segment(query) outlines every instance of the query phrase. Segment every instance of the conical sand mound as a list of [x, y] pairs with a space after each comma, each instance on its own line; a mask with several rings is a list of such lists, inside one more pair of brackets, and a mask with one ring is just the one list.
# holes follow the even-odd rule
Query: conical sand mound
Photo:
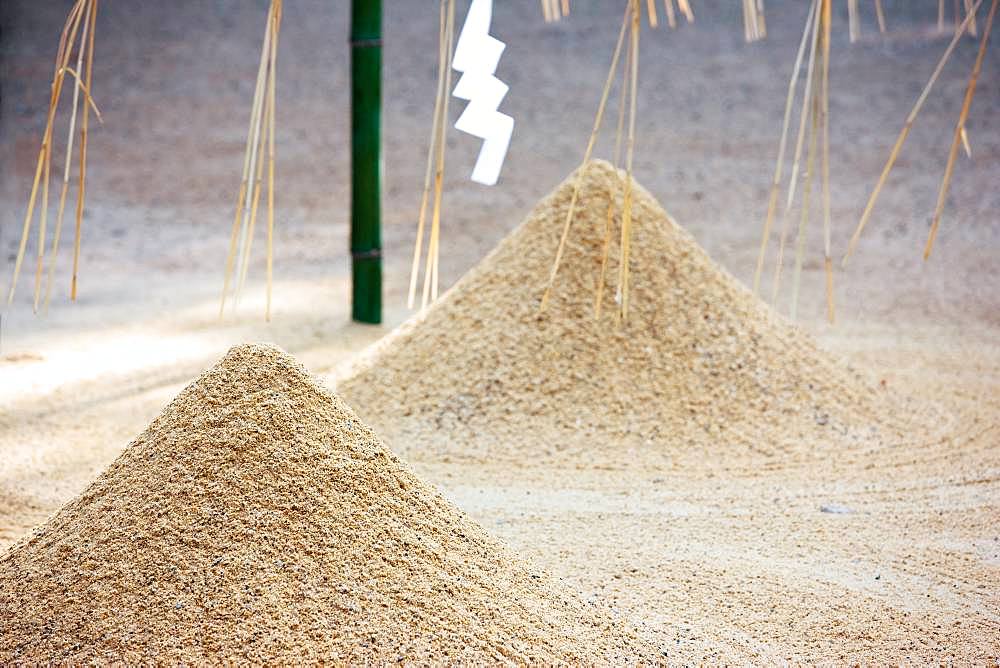
[[521, 561], [402, 466], [342, 401], [314, 383], [294, 360], [271, 346], [237, 347], [187, 388], [80, 497], [0, 558], [0, 662], [154, 661], [163, 663], [219, 661], [282, 663], [322, 660], [341, 662], [433, 661], [606, 663], [624, 658], [649, 658], [644, 645]]
[[340, 392], [396, 448], [410, 456], [534, 462], [540, 457], [569, 457], [580, 465], [617, 466], [634, 462], [682, 465], [686, 459], [704, 460], [709, 445], [712, 461], [724, 466], [777, 455], [788, 462], [904, 439], [911, 424], [885, 389], [871, 384], [816, 348], [812, 341], [767, 308], [706, 255], [641, 186], [636, 186], [631, 259], [631, 308], [626, 324], [616, 326], [619, 222], [615, 219], [600, 320], [594, 318], [594, 303], [602, 259], [609, 197], [614, 192], [621, 211], [619, 177], [607, 162], [593, 162], [584, 175], [579, 204], [551, 301], [545, 313], [539, 316], [539, 306], [573, 190], [574, 174], [539, 204], [525, 222], [429, 310], [376, 347], [337, 385]]

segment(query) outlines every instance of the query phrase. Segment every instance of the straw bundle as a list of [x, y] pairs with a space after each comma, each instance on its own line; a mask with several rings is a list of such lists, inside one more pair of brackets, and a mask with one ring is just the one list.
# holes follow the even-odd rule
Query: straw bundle
[[272, 0], [268, 13], [251, 112], [243, 168], [225, 270], [224, 282], [219, 314], [221, 318], [233, 284], [234, 309], [238, 302], [246, 280], [263, 180], [264, 153], [267, 159], [267, 276], [265, 319], [270, 320], [272, 289], [274, 194], [276, 57], [282, 10], [282, 0]]
[[451, 85], [451, 69], [454, 47], [455, 0], [440, 0], [439, 23], [438, 77], [434, 113], [415, 243], [408, 294], [408, 308], [414, 308], [416, 291], [421, 265], [432, 172], [434, 176], [434, 196], [428, 245], [425, 263], [424, 279], [421, 308], [425, 307], [438, 296], [439, 284], [439, 274], [440, 224], [448, 110]]
[[794, 319], [797, 314], [799, 292], [811, 203], [812, 185], [819, 151], [822, 183], [824, 262], [826, 281], [827, 316], [831, 323], [834, 318], [829, 177], [829, 73], [832, 0], [814, 0], [810, 7], [789, 83], [777, 160], [771, 187], [753, 284], [754, 292], [758, 293], [770, 237], [776, 213], [783, 175], [783, 167], [793, 105], [807, 42], [810, 48], [793, 162], [782, 220], [772, 285], [771, 300], [776, 305], [779, 296], [786, 244], [790, 230], [790, 222], [798, 184], [799, 166], [808, 127], [809, 134], [802, 202], [797, 233], [795, 267], [789, 315]]
[[[77, 0], [69, 12], [60, 37], [50, 95], [46, 124], [40, 149], [8, 296], [8, 304], [12, 303], [34, 220], [34, 214], [40, 183], [42, 187], [40, 207], [37, 260], [35, 275], [33, 310], [38, 312], [42, 291], [42, 277], [44, 269], [54, 123], [66, 73], [74, 78], [74, 89], [62, 183], [50, 258], [50, 262], [45, 293], [45, 306], [49, 303], [70, 178], [75, 129], [81, 90], [85, 99], [80, 126], [79, 176], [76, 210], [73, 271], [71, 285], [71, 299], [76, 300], [83, 213], [84, 209], [87, 146], [90, 108], [93, 108], [99, 121], [101, 117], [92, 97], [92, 69], [96, 28], [97, 0]], [[68, 66], [75, 47], [77, 55], [75, 69]]]
[[569, 15], [570, 11], [570, 0], [541, 0], [543, 17], [546, 23], [558, 21], [563, 17]]
[[753, 42], [761, 40], [766, 37], [766, 23], [764, 9], [764, 0], [743, 0], [742, 5], [744, 25], [744, 37], [746, 42]]

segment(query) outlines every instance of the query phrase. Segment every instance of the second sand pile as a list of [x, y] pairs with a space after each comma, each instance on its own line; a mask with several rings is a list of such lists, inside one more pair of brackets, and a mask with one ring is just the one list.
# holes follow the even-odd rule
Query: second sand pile
[[344, 663], [430, 662], [602, 664], [653, 660], [655, 653], [626, 630], [511, 553], [401, 464], [341, 400], [316, 384], [294, 360], [271, 346], [240, 346], [188, 387], [82, 495], [0, 558], [0, 663], [177, 662]]
[[631, 464], [678, 466], [709, 453], [720, 466], [738, 468], [778, 455], [785, 464], [902, 443], [911, 437], [915, 408], [818, 349], [808, 336], [774, 313], [709, 258], [640, 185], [635, 190], [631, 260], [631, 295], [629, 319], [618, 324], [618, 219], [614, 222], [600, 318], [594, 312], [610, 200], [620, 213], [623, 175], [606, 162], [594, 161], [585, 170], [573, 224], [548, 308], [540, 314], [539, 306], [562, 230], [576, 175], [557, 187], [508, 238], [434, 305], [373, 348], [338, 383], [338, 391], [399, 451], [411, 458], [522, 462], [554, 457], [576, 465], [618, 467]]

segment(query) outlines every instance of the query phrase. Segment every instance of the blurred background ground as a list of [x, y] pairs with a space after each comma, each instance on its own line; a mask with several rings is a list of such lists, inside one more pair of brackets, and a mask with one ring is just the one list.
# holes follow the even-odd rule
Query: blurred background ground
[[[237, 341], [268, 340], [283, 346], [316, 372], [327, 372], [407, 317], [404, 299], [431, 119], [436, 71], [437, 11], [431, 2], [386, 2], [384, 33], [384, 243], [386, 263], [386, 325], [374, 328], [349, 323], [349, 116], [348, 3], [295, 0], [286, 3], [279, 54], [274, 319], [263, 321], [263, 254], [252, 264], [249, 294], [238, 313], [219, 322], [217, 308], [266, 8], [264, 0], [166, 3], [105, 1], [99, 10], [93, 92], [104, 116], [104, 126], [91, 125], [79, 301], [68, 302], [70, 242], [63, 242], [51, 312], [42, 318], [31, 315], [31, 264], [26, 261], [14, 306], [3, 311], [0, 344], [0, 543], [10, 542], [86, 485], [188, 380]], [[803, 283], [803, 325], [829, 349], [900, 384], [991, 406], [996, 403], [1000, 312], [1000, 187], [1000, 50], [990, 49], [967, 126], [974, 154], [959, 159], [935, 253], [926, 264], [920, 256], [977, 42], [965, 38], [955, 52], [910, 136], [851, 266], [836, 273], [837, 325], [823, 323], [821, 235], [814, 225]], [[806, 13], [806, 2], [768, 0], [768, 40], [745, 45], [738, 2], [698, 0], [695, 24], [643, 33], [635, 175], [726, 269], [745, 282], [751, 280], [780, 129], [787, 80]], [[619, 3], [574, 2], [573, 15], [558, 24], [543, 24], [537, 1], [497, 2], [492, 32], [508, 44], [497, 75], [512, 87], [501, 109], [517, 119], [511, 149], [497, 188], [484, 188], [467, 180], [481, 142], [452, 130], [449, 136], [441, 267], [447, 286], [475, 263], [580, 162], [620, 20]], [[835, 254], [840, 256], [904, 119], [951, 36], [936, 33], [936, 1], [885, 0], [890, 34], [879, 36], [869, 2], [864, 4], [863, 39], [848, 45], [845, 9], [837, 2], [831, 78], [831, 179]], [[56, 41], [70, 3], [5, 0], [0, 6], [0, 286], [6, 295], [42, 131]], [[578, 498], [564, 514], [545, 511], [545, 522], [513, 522], [469, 498], [472, 493], [453, 479], [475, 475], [428, 461], [417, 467], [510, 542], [587, 590], [621, 592], [619, 604], [647, 620], [677, 592], [667, 587], [645, 597], [593, 562], [609, 562], [605, 535], [587, 538], [571, 515], [593, 500]], [[785, 651], [747, 628], [726, 641], [764, 656]], [[990, 485], [974, 501], [986, 517], [996, 517], [996, 457], [981, 472]], [[582, 481], [609, 497], [636, 493], [626, 480]], [[777, 581], [800, 576], [775, 559], [764, 563], [745, 557]], [[721, 643], [714, 621], [691, 624], [708, 645]], [[530, 483], [547, 486], [552, 472], [517, 473]], [[844, 576], [828, 600], [857, 588]], [[565, 549], [543, 549], [552, 535], [564, 537]], [[995, 621], [1000, 604], [994, 595], [987, 609]], [[607, 157], [611, 143], [605, 138], [597, 153]], [[64, 137], [66, 118], [60, 118], [55, 137]], [[748, 538], [748, 556], [761, 548]], [[463, 105], [452, 101], [452, 121]]]

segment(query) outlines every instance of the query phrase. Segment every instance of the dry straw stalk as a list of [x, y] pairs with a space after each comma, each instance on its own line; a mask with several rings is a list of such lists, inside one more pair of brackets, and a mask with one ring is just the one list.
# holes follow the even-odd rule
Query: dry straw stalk
[[966, 15], [969, 20], [966, 26], [969, 35], [973, 37], [977, 36], [978, 32], [976, 20], [976, 12], [978, 8], [978, 2], [974, 9], [972, 0], [964, 0], [964, 4]]
[[[43, 189], [41, 221], [47, 217], [47, 202], [49, 166], [51, 162], [52, 139], [54, 120], [68, 63], [82, 17], [89, 14], [88, 0], [77, 0], [66, 19], [57, 50], [55, 70], [50, 90], [50, 100], [46, 123], [24, 221], [8, 298], [8, 304], [12, 303], [30, 232], [40, 183], [44, 173], [45, 179]], [[40, 246], [44, 243], [44, 222], [41, 223]], [[79, 49], [85, 48], [82, 41]]]
[[282, 0], [272, 0], [269, 8], [258, 69], [244, 156], [243, 167], [226, 262], [223, 289], [218, 316], [222, 317], [232, 284], [234, 307], [238, 304], [247, 276], [258, 209], [264, 182], [264, 161], [267, 160], [267, 237], [265, 318], [270, 321], [273, 277], [273, 245], [274, 203], [276, 72], [277, 45], [282, 13]]
[[882, 0], [875, 0], [874, 5], [875, 3], [876, 14], [880, 32], [881, 34], [885, 34], [887, 30], [885, 16], [883, 7]]
[[447, 0], [440, 0], [439, 14], [438, 65], [438, 74], [431, 134], [428, 150], [423, 188], [418, 219], [418, 224], [412, 262], [407, 303], [408, 308], [413, 309], [421, 261], [421, 257], [432, 174], [434, 173], [435, 159], [438, 153], [438, 145], [440, 129], [444, 121], [441, 115], [445, 93], [445, 71], [448, 67], [446, 46], [448, 6]]
[[976, 89], [978, 80], [998, 5], [998, 0], [993, 0], [986, 22], [976, 59], [970, 76], [958, 122], [955, 129], [953, 141], [951, 145], [944, 175], [938, 197], [931, 227], [924, 251], [924, 260], [928, 259], [931, 254], [940, 223], [947, 196], [949, 190], [959, 146], [964, 135], [965, 125]]
[[803, 59], [813, 24], [813, 20], [819, 0], [813, 0], [810, 6], [802, 36], [789, 82], [783, 118], [782, 128], [775, 170], [769, 195], [767, 210], [753, 283], [754, 294], [758, 294], [767, 249], [777, 207], [783, 173], [784, 157], [786, 151], [788, 134], [790, 126], [791, 114]]
[[[74, 89], [67, 140], [67, 148], [64, 165], [63, 181], [60, 194], [56, 223], [50, 256], [50, 262], [45, 291], [44, 308], [48, 308], [51, 297], [51, 290], [54, 278], [55, 262], [60, 241], [66, 201], [69, 185], [75, 134], [75, 128], [78, 108], [80, 88], [83, 84], [78, 74], [75, 78]], [[83, 63], [84, 49], [78, 49], [76, 72], [83, 70]], [[85, 18], [81, 42], [86, 40], [89, 28], [89, 12]], [[38, 305], [38, 286], [36, 277], [36, 287], [35, 310]], [[39, 270], [40, 272], [43, 258], [39, 257]]]
[[632, 21], [630, 35], [629, 110], [629, 122], [626, 155], [626, 180], [623, 201], [619, 270], [620, 309], [620, 320], [627, 320], [629, 307], [630, 255], [633, 196], [633, 165], [637, 108], [639, 38], [641, 26], [638, 0], [632, 0]]
[[829, 179], [829, 82], [830, 60], [830, 43], [832, 28], [832, 0], [822, 0], [821, 34], [822, 54], [822, 76], [819, 107], [822, 138], [822, 151], [821, 155], [822, 173], [824, 263], [826, 290], [827, 316], [829, 322], [833, 324], [835, 317], [833, 286], [833, 273], [831, 243], [831, 199]]
[[454, 54], [454, 36], [455, 4], [454, 0], [449, 0], [445, 39], [446, 50], [445, 55], [445, 82], [442, 95], [440, 123], [437, 144], [437, 159], [434, 183], [434, 203], [431, 221], [430, 237], [425, 269], [421, 308], [425, 308], [429, 303], [437, 298], [439, 286], [439, 257], [443, 183], [445, 164], [445, 142], [452, 74], [450, 65]]
[[891, 171], [921, 109], [929, 94], [969, 23], [974, 17], [983, 0], [976, 0], [975, 5], [960, 25], [938, 63], [929, 80], [908, 115], [865, 207], [858, 224], [849, 242], [847, 250], [842, 260], [842, 266], [846, 266], [858, 243], [861, 235], [870, 218], [878, 197]]
[[691, 7], [688, 0], [678, 0], [678, 5], [680, 12], [684, 15], [687, 22], [690, 23], [694, 23], [694, 15]]
[[676, 28], [676, 15], [673, 0], [664, 0], [665, 9], [668, 25], [671, 29]]
[[626, 30], [629, 26], [633, 0], [629, 0], [629, 4], [626, 8], [612, 60], [599, 103], [594, 125], [585, 151], [581, 167], [577, 172], [574, 190], [568, 207], [555, 257], [546, 288], [541, 299], [540, 310], [545, 311], [559, 268], [565, 249], [566, 241], [569, 234], [579, 195], [579, 187], [582, 182], [584, 169], [590, 161], [603, 119], [605, 109], [623, 46]]
[[779, 244], [773, 279], [771, 300], [772, 304], [776, 304], [778, 296], [783, 265], [785, 248], [791, 220], [791, 210], [795, 197], [800, 160], [810, 114], [809, 111], [813, 88], [813, 82], [819, 34], [820, 8], [818, 4], [816, 10], [812, 17], [810, 51], [798, 132], [788, 195], [783, 213], [782, 229], [779, 238]]
[[[82, 222], [84, 210], [86, 179], [86, 158], [87, 154], [89, 117], [90, 105], [84, 105], [82, 116], [80, 144], [79, 191], [77, 200], [72, 275], [71, 280], [71, 300], [75, 301], [77, 297], [80, 251], [81, 246]], [[96, 22], [97, 0], [92, 0], [90, 7], [91, 28], [87, 47], [86, 66], [86, 77], [85, 86], [89, 89], [92, 83], [92, 71], [94, 48], [94, 38], [96, 31]]]
[[858, 0], [847, 0], [849, 36], [850, 42], [853, 43], [860, 38], [860, 18], [859, 13]]
[[276, 88], [276, 68], [277, 48], [282, 9], [282, 5], [279, 0], [274, 19], [274, 37], [271, 47], [271, 76], [268, 89], [268, 105], [269, 109], [268, 120], [268, 202], [267, 245], [266, 272], [266, 296], [265, 319], [270, 321], [272, 296], [273, 270], [273, 247], [275, 148]]
[[820, 132], [821, 96], [820, 91], [815, 90], [809, 103], [811, 105], [809, 143], [807, 155], [806, 173], [803, 186], [803, 195], [799, 226], [797, 234], [795, 263], [790, 310], [790, 318], [796, 321], [802, 272], [806, 246], [807, 232], [810, 212], [812, 185], [814, 176], [818, 138]]

